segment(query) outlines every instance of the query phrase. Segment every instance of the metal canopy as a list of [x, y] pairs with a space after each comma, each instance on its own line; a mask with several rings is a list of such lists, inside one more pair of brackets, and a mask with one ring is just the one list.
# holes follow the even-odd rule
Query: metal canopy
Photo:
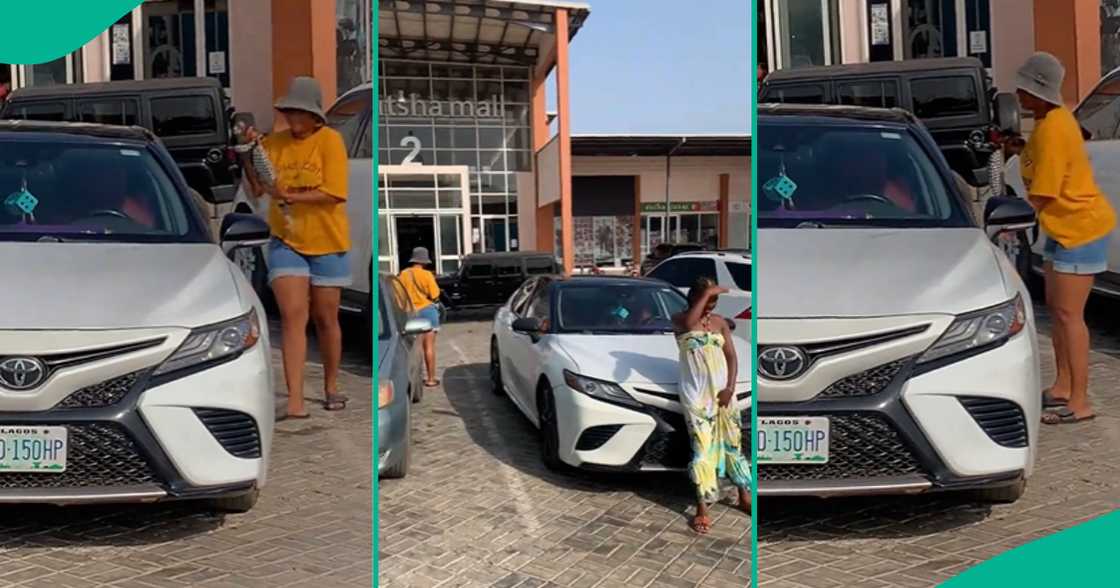
[[557, 8], [566, 8], [569, 12], [569, 37], [574, 36], [590, 12], [588, 4], [557, 1], [510, 0], [379, 0], [379, 58], [531, 66], [536, 64], [543, 47], [550, 45], [555, 31], [554, 13]]
[[663, 157], [671, 155], [675, 157], [702, 156], [751, 156], [751, 135], [573, 135], [572, 140], [572, 156], [650, 156]]

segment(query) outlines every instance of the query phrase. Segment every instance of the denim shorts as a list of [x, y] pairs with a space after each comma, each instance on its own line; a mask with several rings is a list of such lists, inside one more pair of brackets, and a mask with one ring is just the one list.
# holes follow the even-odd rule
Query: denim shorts
[[435, 304], [430, 304], [417, 311], [416, 316], [419, 318], [426, 319], [431, 323], [433, 331], [439, 331], [440, 325], [440, 320], [439, 312]]
[[270, 283], [281, 277], [308, 277], [313, 287], [336, 287], [340, 288], [350, 286], [352, 282], [348, 253], [340, 253], [314, 256], [301, 254], [278, 239], [272, 239], [268, 245], [267, 262], [269, 273], [268, 279]]
[[1055, 271], [1059, 273], [1082, 275], [1094, 275], [1107, 271], [1110, 234], [1102, 238], [1073, 248], [1065, 248], [1056, 241], [1048, 237], [1045, 243], [1043, 255], [1045, 261], [1050, 262]]

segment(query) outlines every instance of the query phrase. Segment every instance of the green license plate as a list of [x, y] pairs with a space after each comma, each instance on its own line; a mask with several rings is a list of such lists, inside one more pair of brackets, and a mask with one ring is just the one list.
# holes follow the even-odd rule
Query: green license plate
[[0, 476], [7, 472], [63, 473], [66, 469], [67, 447], [67, 428], [55, 426], [1, 426], [0, 431]]
[[759, 417], [756, 437], [757, 459], [760, 464], [826, 464], [829, 458], [829, 419], [825, 417], [794, 417]]

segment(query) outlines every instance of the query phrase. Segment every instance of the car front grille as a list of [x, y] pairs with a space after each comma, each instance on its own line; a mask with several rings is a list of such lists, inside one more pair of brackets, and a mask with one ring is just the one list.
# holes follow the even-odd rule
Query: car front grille
[[18, 472], [0, 472], [0, 489], [64, 488], [81, 487], [111, 487], [158, 484], [160, 480], [131, 437], [120, 426], [104, 423], [66, 425], [68, 433], [66, 470], [60, 473]]
[[1016, 403], [1002, 399], [973, 397], [960, 397], [959, 401], [988, 436], [999, 445], [1011, 448], [1024, 448], [1028, 446], [1028, 435], [1027, 424], [1022, 410]]
[[604, 425], [591, 427], [582, 432], [578, 440], [576, 446], [576, 450], [581, 451], [590, 451], [599, 449], [604, 445], [621, 429], [621, 425]]
[[110, 406], [119, 402], [128, 394], [139, 379], [141, 372], [135, 372], [107, 380], [75, 391], [58, 403], [55, 408], [63, 409], [90, 408]]
[[691, 445], [684, 416], [678, 413], [654, 407], [647, 406], [646, 410], [653, 416], [673, 431], [654, 431], [641, 448], [638, 459], [640, 465], [647, 467], [661, 467], [675, 469], [682, 469], [688, 466], [692, 457]]
[[857, 374], [846, 377], [828, 386], [817, 398], [848, 398], [868, 396], [876, 394], [883, 391], [893, 382], [895, 378], [910, 361], [909, 357], [869, 369]]
[[905, 476], [925, 473], [924, 469], [893, 426], [882, 416], [868, 414], [850, 414], [830, 416], [829, 461], [823, 464], [758, 464], [758, 475], [761, 481], [772, 480], [792, 481], [797, 480], [826, 480]]
[[210, 432], [226, 451], [238, 458], [254, 459], [261, 457], [261, 446], [259, 432], [255, 421], [249, 414], [228, 410], [195, 408], [194, 412]]

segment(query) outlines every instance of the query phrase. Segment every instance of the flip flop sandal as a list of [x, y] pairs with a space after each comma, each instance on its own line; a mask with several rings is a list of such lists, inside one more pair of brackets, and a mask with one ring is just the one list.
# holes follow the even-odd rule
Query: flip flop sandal
[[699, 535], [707, 535], [711, 530], [711, 525], [712, 523], [710, 517], [701, 517], [697, 516], [692, 518], [689, 524], [690, 527], [693, 532]]
[[1044, 413], [1041, 420], [1043, 424], [1051, 425], [1074, 424], [1094, 419], [1096, 415], [1092, 414], [1086, 416], [1078, 417], [1070, 408], [1058, 408], [1060, 409], [1048, 411]]
[[1068, 403], [1068, 399], [1055, 397], [1051, 395], [1049, 388], [1048, 390], [1043, 391], [1042, 398], [1042, 402], [1043, 408], [1058, 408], [1065, 407]]
[[338, 411], [343, 410], [347, 407], [348, 399], [346, 396], [339, 394], [334, 394], [332, 395], [328, 395], [323, 402], [324, 409], [328, 411]]
[[292, 414], [288, 413], [276, 420], [279, 421], [292, 420], [300, 420], [310, 418], [310, 413], [298, 414]]
[[437, 387], [441, 385], [441, 380], [438, 379], [431, 382], [424, 382], [424, 387], [427, 388], [433, 388]]

